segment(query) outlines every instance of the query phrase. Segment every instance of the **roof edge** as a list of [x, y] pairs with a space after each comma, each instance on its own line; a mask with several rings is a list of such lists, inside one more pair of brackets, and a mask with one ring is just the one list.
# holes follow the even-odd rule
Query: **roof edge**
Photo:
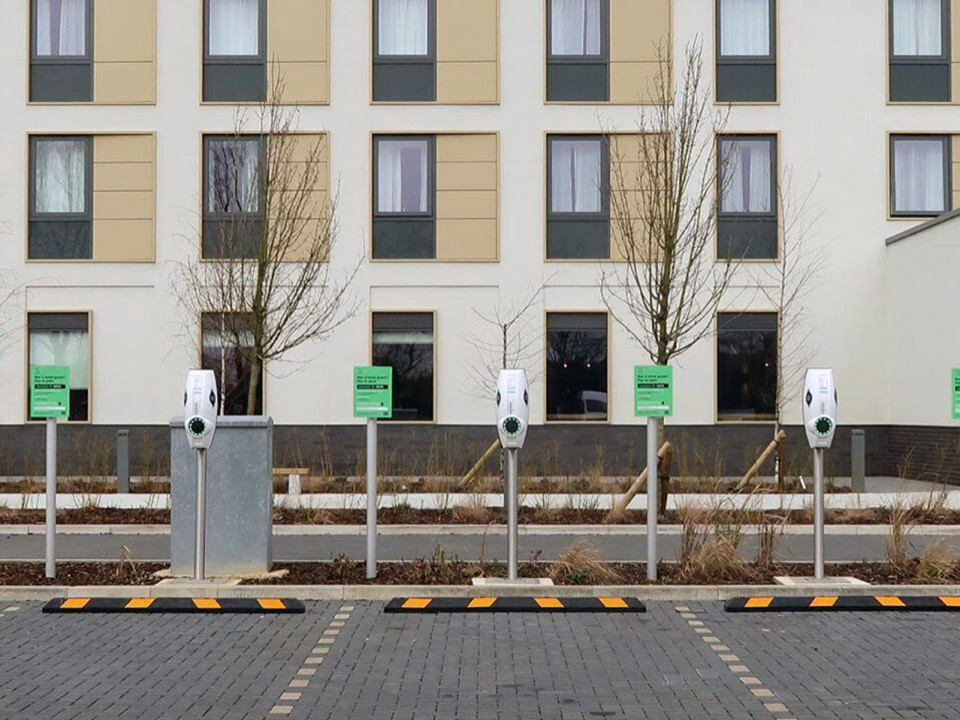
[[960, 207], [953, 210], [943, 213], [920, 224], [899, 233], [886, 239], [885, 244], [889, 246], [899, 241], [921, 233], [930, 228], [950, 220], [960, 215]]

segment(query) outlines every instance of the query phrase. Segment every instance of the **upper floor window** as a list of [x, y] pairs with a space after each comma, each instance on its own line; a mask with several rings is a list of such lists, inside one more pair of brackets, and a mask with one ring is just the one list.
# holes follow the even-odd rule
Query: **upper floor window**
[[92, 33], [90, 0], [32, 0], [32, 45], [30, 91], [30, 101], [88, 102], [92, 100]]
[[891, 137], [892, 186], [891, 191], [892, 215], [897, 216], [935, 216], [950, 209], [950, 138], [946, 136], [918, 136], [900, 135]]
[[609, 154], [606, 139], [602, 136], [558, 136], [548, 137], [548, 190], [547, 257], [553, 259], [609, 258]]
[[30, 139], [30, 202], [28, 251], [30, 259], [88, 259], [92, 257], [92, 142], [89, 136], [35, 136]]
[[547, 99], [553, 101], [607, 101], [609, 97], [609, 9], [608, 0], [548, 0]]
[[264, 139], [260, 136], [206, 136], [204, 140], [204, 197], [203, 258], [255, 257], [261, 238], [264, 203], [264, 189], [261, 168], [264, 152]]
[[723, 174], [724, 184], [718, 216], [718, 257], [725, 259], [775, 259], [778, 255], [777, 185], [776, 136], [721, 136], [719, 140], [720, 170]]
[[373, 258], [432, 258], [436, 257], [435, 198], [435, 138], [431, 136], [381, 136], [374, 139], [374, 213]]
[[775, 12], [775, 0], [717, 0], [717, 100], [723, 102], [773, 102], [777, 100], [776, 81]]
[[946, 102], [951, 100], [950, 15], [950, 0], [890, 0], [890, 101]]
[[204, 101], [241, 102], [254, 102], [266, 100], [266, 0], [205, 0], [205, 38], [203, 95]]
[[432, 101], [436, 99], [436, 0], [374, 0], [375, 10], [375, 29], [373, 95], [374, 101]]

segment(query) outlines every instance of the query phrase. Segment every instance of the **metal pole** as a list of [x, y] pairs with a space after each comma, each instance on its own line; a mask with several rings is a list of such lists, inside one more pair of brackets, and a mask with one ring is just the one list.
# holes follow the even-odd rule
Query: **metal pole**
[[366, 456], [367, 482], [366, 490], [367, 500], [367, 526], [366, 530], [367, 544], [366, 575], [367, 579], [377, 578], [377, 481], [378, 469], [377, 446], [377, 422], [375, 418], [368, 418], [367, 423]]
[[864, 430], [860, 429], [851, 430], [851, 488], [852, 492], [859, 493], [865, 492], [865, 437]]
[[518, 579], [518, 489], [517, 485], [518, 451], [515, 447], [506, 451], [506, 501], [508, 532], [507, 540], [508, 544], [507, 552], [508, 558], [508, 574], [507, 579], [512, 581]]
[[657, 524], [658, 502], [658, 469], [657, 465], [658, 439], [657, 419], [653, 417], [647, 417], [647, 578], [651, 581], [657, 581]]
[[195, 580], [201, 580], [205, 579], [205, 523], [206, 517], [205, 513], [206, 459], [206, 450], [198, 448], [197, 453], [196, 515], [195, 570]]
[[48, 579], [56, 578], [55, 548], [56, 522], [56, 507], [57, 451], [57, 429], [56, 418], [48, 417], [46, 421], [46, 535], [45, 574]]
[[118, 430], [117, 437], [117, 493], [130, 493], [130, 473], [129, 450], [129, 430]]
[[823, 448], [816, 448], [814, 452], [814, 554], [815, 578], [819, 580], [824, 578], [824, 498], [823, 475]]

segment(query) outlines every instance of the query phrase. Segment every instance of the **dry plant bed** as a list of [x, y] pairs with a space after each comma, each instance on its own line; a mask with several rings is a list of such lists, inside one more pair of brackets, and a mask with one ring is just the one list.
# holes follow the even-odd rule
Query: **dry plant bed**
[[45, 563], [27, 562], [0, 562], [0, 586], [67, 586], [90, 585], [135, 585], [140, 586], [157, 584], [157, 579], [151, 574], [168, 566], [157, 563], [132, 563], [126, 561], [122, 562], [58, 562], [56, 569], [56, 578], [51, 580], [45, 577]]

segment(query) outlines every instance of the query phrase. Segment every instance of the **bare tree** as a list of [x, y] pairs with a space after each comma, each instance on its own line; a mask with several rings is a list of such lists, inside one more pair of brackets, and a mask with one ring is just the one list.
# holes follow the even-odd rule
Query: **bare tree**
[[[204, 207], [195, 240], [199, 251], [191, 259], [179, 262], [172, 280], [174, 293], [191, 328], [208, 314], [224, 345], [230, 348], [233, 361], [240, 357], [246, 369], [236, 369], [249, 377], [242, 407], [247, 414], [256, 412], [261, 371], [307, 342], [322, 341], [355, 313], [358, 305], [350, 289], [363, 261], [362, 256], [337, 275], [330, 264], [337, 238], [336, 195], [330, 196], [326, 187], [326, 150], [321, 137], [298, 132], [299, 112], [295, 106], [283, 105], [284, 82], [280, 73], [273, 73], [266, 100], [256, 108], [253, 132], [249, 131], [245, 112], [238, 112], [233, 135], [207, 145]], [[221, 385], [226, 371], [225, 353], [221, 353]]]

